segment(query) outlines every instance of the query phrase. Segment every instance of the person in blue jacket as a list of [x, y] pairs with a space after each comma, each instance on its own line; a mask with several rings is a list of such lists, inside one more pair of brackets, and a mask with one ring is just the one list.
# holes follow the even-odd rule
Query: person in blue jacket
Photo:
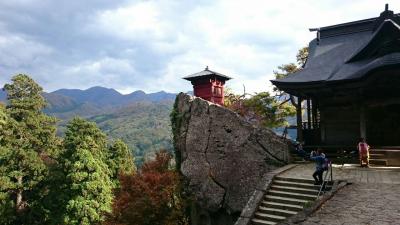
[[314, 176], [313, 177], [315, 181], [314, 185], [321, 185], [323, 181], [322, 177], [324, 169], [323, 170], [323, 165], [325, 161], [325, 156], [321, 149], [317, 149], [317, 151], [312, 151], [310, 157], [311, 160], [315, 161], [316, 165], [316, 169], [312, 176]]
[[296, 149], [297, 154], [301, 157], [302, 157], [303, 161], [305, 161], [307, 156], [305, 155], [307, 154], [303, 148], [303, 143], [301, 142], [297, 144], [295, 149]]

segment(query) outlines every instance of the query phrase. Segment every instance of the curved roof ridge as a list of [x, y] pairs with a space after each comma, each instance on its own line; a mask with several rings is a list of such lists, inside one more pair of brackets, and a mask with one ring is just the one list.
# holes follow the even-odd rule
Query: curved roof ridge
[[[369, 52], [374, 50], [374, 47], [376, 50], [376, 45], [379, 40], [378, 38], [381, 38], [378, 36], [382, 35], [383, 29], [387, 26], [392, 26], [397, 29], [393, 31], [397, 31], [400, 36], [400, 26], [392, 20], [390, 19], [386, 19], [380, 25], [373, 34], [369, 41], [367, 42], [361, 47], [347, 60], [346, 59], [346, 63], [349, 63], [364, 59], [368, 57]], [[389, 37], [394, 38], [392, 35], [386, 35], [386, 37]]]

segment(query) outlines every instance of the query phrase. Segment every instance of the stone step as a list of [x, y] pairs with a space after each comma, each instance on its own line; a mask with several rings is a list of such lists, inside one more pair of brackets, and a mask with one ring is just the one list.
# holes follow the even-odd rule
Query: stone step
[[318, 195], [319, 190], [312, 189], [308, 188], [288, 187], [287, 186], [275, 185], [274, 184], [271, 186], [271, 190], [282, 191], [286, 192], [295, 193], [311, 195]]
[[373, 146], [372, 149], [400, 149], [400, 146]]
[[300, 211], [304, 208], [303, 207], [302, 205], [286, 204], [277, 202], [267, 201], [262, 201], [260, 206], [271, 208], [282, 209], [284, 210], [297, 211], [295, 212]]
[[[295, 187], [309, 189], [319, 190], [321, 186], [322, 185], [316, 185], [309, 183], [301, 183], [288, 181], [280, 180], [274, 180], [274, 184], [282, 186]], [[326, 189], [330, 190], [331, 188], [332, 187], [328, 185], [327, 184]]]
[[274, 181], [278, 181], [278, 180], [282, 181], [286, 181], [300, 183], [304, 183], [313, 184], [314, 182], [314, 180], [308, 179], [294, 178], [290, 177], [286, 177], [276, 176], [274, 179]]
[[251, 220], [253, 225], [273, 225], [277, 224], [276, 222], [264, 220], [257, 219], [253, 219]]
[[317, 198], [317, 194], [315, 195], [304, 194], [289, 192], [283, 191], [269, 190], [267, 194], [268, 195], [278, 196], [282, 197], [298, 199], [313, 201]]
[[[312, 179], [297, 178], [289, 177], [282, 177], [279, 176], [275, 177], [274, 181], [285, 181], [297, 183], [308, 184], [314, 184], [315, 181]], [[333, 182], [329, 182], [326, 184], [331, 185], [333, 184]], [[324, 177], [325, 175], [326, 171], [325, 173], [324, 171]]]
[[266, 214], [268, 214], [280, 216], [289, 217], [293, 215], [297, 214], [297, 211], [293, 211], [280, 209], [273, 208], [260, 206], [258, 209], [258, 212]]
[[369, 162], [369, 164], [378, 165], [387, 166], [387, 160], [383, 159], [370, 159]]
[[286, 217], [282, 216], [275, 215], [264, 213], [256, 212], [255, 214], [255, 218], [258, 219], [260, 219], [274, 222], [278, 222], [282, 221], [286, 219]]
[[272, 195], [266, 195], [264, 198], [266, 201], [280, 203], [293, 205], [297, 205], [302, 206], [309, 202], [308, 200], [298, 199], [296, 198], [284, 197]]
[[382, 154], [387, 153], [396, 153], [400, 154], [400, 149], [370, 149], [369, 152], [374, 154], [377, 153], [377, 154], [380, 153]]
[[[314, 184], [315, 181], [312, 179], [297, 178], [289, 177], [282, 177], [279, 176], [275, 177], [274, 181], [285, 181], [297, 183], [306, 184]], [[326, 183], [329, 186], [333, 185], [333, 183], [334, 182], [330, 181]], [[326, 170], [323, 175], [324, 177], [326, 172]]]
[[385, 154], [369, 154], [371, 160], [372, 159], [386, 159], [387, 158]]
[[297, 155], [292, 155], [292, 158], [295, 159], [301, 159], [299, 160], [303, 159], [303, 158]]
[[301, 158], [296, 158], [298, 157], [294, 158], [293, 159], [294, 162], [299, 162], [304, 160]]
[[292, 162], [295, 164], [308, 164], [309, 162], [310, 161], [297, 160]]

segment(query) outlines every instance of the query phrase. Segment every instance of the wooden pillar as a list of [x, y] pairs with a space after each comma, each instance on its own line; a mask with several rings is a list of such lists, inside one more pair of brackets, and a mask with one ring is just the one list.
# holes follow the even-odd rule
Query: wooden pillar
[[303, 142], [303, 137], [302, 120], [302, 98], [300, 97], [298, 97], [296, 109], [297, 121], [297, 141], [299, 142]]
[[364, 139], [368, 138], [366, 136], [366, 118], [365, 107], [366, 106], [362, 105], [360, 107], [360, 137], [362, 138], [366, 138]]
[[326, 143], [327, 139], [326, 134], [325, 117], [324, 119], [325, 116], [323, 111], [320, 111], [320, 119], [319, 124], [321, 136], [321, 143]]
[[311, 100], [309, 99], [307, 99], [307, 125], [308, 127], [306, 128], [311, 129], [311, 125], [312, 121], [311, 116]]
[[318, 123], [317, 119], [318, 115], [317, 108], [318, 108], [317, 103], [315, 99], [312, 99], [312, 115], [313, 127], [314, 129], [318, 128]]

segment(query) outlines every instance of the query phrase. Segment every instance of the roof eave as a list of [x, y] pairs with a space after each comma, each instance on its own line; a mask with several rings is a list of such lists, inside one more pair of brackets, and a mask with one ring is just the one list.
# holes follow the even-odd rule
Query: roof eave
[[225, 81], [233, 79], [234, 78], [231, 78], [227, 76], [222, 76], [215, 74], [208, 74], [210, 75], [206, 75], [191, 77], [185, 77], [181, 78], [189, 81], [192, 81], [202, 79], [206, 79], [212, 77], [217, 77], [221, 80]]

